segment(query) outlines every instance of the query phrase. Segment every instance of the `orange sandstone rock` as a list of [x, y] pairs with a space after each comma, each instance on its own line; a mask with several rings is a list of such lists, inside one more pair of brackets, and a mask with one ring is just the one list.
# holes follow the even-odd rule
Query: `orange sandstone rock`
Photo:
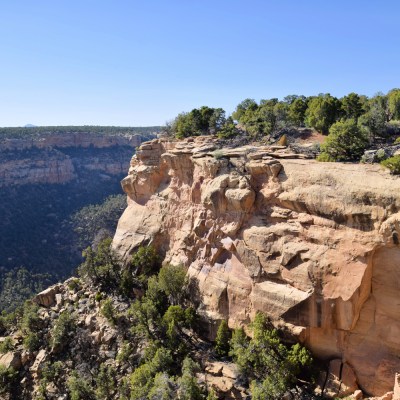
[[[317, 356], [326, 359], [339, 358], [345, 367], [351, 366], [359, 387], [368, 394], [380, 396], [393, 389], [394, 374], [400, 371], [400, 212], [400, 179], [391, 175], [376, 165], [325, 163], [302, 159], [281, 149], [251, 146], [216, 150], [218, 144], [214, 138], [200, 137], [180, 142], [170, 142], [165, 139], [154, 140], [141, 146], [122, 185], [128, 196], [128, 206], [121, 218], [113, 242], [114, 248], [127, 260], [140, 244], [153, 244], [168, 262], [185, 265], [201, 297], [200, 312], [205, 319], [227, 319], [231, 327], [243, 326], [249, 323], [257, 311], [265, 312], [276, 324], [284, 325]], [[350, 373], [347, 394], [356, 389], [355, 381]]]

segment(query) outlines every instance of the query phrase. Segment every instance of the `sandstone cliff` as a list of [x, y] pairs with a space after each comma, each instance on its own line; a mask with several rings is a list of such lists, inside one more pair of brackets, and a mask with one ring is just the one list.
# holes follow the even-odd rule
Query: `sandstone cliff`
[[62, 132], [64, 133], [44, 134], [38, 137], [14, 138], [0, 137], [0, 186], [46, 183], [66, 183], [78, 179], [83, 171], [92, 171], [114, 176], [123, 174], [129, 166], [128, 161], [134, 148], [147, 138], [137, 134], [133, 135], [114, 134], [110, 135], [100, 135], [88, 132]]
[[160, 139], [142, 144], [132, 161], [128, 176], [121, 183], [128, 196], [128, 206], [120, 220], [114, 239], [114, 247], [127, 261], [134, 249], [141, 244], [153, 243], [165, 257], [166, 262], [188, 266], [188, 274], [196, 280], [199, 293], [199, 311], [208, 320], [227, 319], [231, 327], [248, 324], [258, 309], [265, 312], [279, 325], [300, 340], [317, 356], [324, 359], [341, 358], [343, 371], [349, 366], [355, 370], [358, 384], [367, 394], [380, 395], [392, 389], [395, 373], [400, 371], [400, 250], [399, 246], [400, 214], [400, 180], [375, 165], [335, 164], [303, 159], [280, 148], [246, 146], [241, 148], [219, 149], [214, 139], [201, 137], [181, 142], [170, 142]]

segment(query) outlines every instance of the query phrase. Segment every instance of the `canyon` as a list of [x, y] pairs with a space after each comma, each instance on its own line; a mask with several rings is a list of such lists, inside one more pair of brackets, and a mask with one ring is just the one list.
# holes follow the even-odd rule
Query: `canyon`
[[339, 360], [339, 371], [353, 370], [359, 387], [368, 395], [381, 396], [392, 390], [396, 373], [400, 372], [400, 246], [400, 179], [377, 165], [317, 162], [281, 146], [248, 145], [240, 147], [221, 147], [217, 139], [210, 137], [199, 137], [176, 141], [160, 138], [141, 144], [132, 160], [128, 176], [122, 180], [122, 187], [128, 197], [128, 205], [119, 221], [112, 245], [126, 262], [140, 245], [153, 245], [165, 259], [164, 263], [184, 265], [193, 286], [193, 292], [209, 338], [214, 338], [218, 321], [227, 320], [231, 328], [248, 326], [257, 311], [264, 312], [287, 337], [301, 342], [317, 357], [324, 360]]
[[119, 181], [125, 175], [129, 165], [129, 161], [140, 143], [154, 137], [151, 128], [85, 127], [36, 127], [32, 128], [0, 128], [0, 217], [2, 221], [0, 232], [2, 239], [0, 243], [0, 270], [4, 272], [23, 266], [32, 271], [52, 274], [52, 280], [65, 279], [82, 260], [81, 253], [82, 249], [77, 246], [76, 234], [70, 220], [73, 214], [88, 205], [102, 203], [108, 196], [121, 193]]
[[[16, 138], [0, 136], [0, 186], [46, 183], [66, 183], [78, 179], [81, 170], [88, 170], [106, 174], [115, 175], [124, 173], [128, 165], [132, 150], [148, 137], [137, 134], [124, 135], [120, 134], [106, 135], [100, 135], [89, 132], [74, 132], [67, 131], [62, 133], [55, 133], [43, 134], [36, 137]], [[120, 152], [124, 150], [124, 154], [114, 154], [116, 149]]]

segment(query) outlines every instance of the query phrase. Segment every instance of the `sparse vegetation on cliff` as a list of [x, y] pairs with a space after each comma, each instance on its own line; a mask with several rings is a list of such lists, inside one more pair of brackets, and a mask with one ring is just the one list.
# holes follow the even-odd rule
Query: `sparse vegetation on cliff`
[[294, 385], [300, 372], [307, 375], [307, 368], [311, 366], [312, 360], [310, 353], [304, 348], [297, 344], [289, 348], [282, 344], [277, 332], [262, 313], [257, 313], [255, 318], [251, 325], [253, 335], [251, 339], [247, 338], [242, 329], [236, 330], [231, 340], [231, 345], [232, 349], [230, 353], [235, 361], [238, 365], [245, 379], [249, 379], [253, 399], [262, 400], [276, 399], [281, 397], [288, 389]]
[[201, 135], [215, 135], [222, 139], [232, 139], [239, 135], [247, 135], [247, 140], [262, 139], [267, 140], [271, 143], [277, 143], [279, 138], [286, 137], [286, 145], [288, 144], [286, 135], [288, 131], [308, 127], [328, 136], [319, 160], [324, 161], [359, 161], [365, 149], [373, 146], [377, 140], [392, 144], [400, 133], [400, 129], [396, 123], [400, 118], [400, 89], [393, 89], [385, 95], [380, 93], [370, 98], [366, 96], [351, 93], [339, 99], [327, 93], [322, 93], [316, 96], [289, 95], [280, 101], [276, 98], [262, 100], [258, 103], [253, 99], [245, 99], [236, 108], [231, 116], [225, 117], [225, 111], [219, 108], [215, 109], [204, 106], [199, 109], [194, 109], [188, 113], [179, 114], [169, 127], [170, 132], [178, 138]]
[[[247, 338], [243, 331], [235, 330], [230, 341], [231, 332], [225, 320], [220, 324], [214, 346], [200, 335], [199, 317], [196, 313], [191, 298], [194, 283], [187, 281], [184, 267], [167, 265], [160, 268], [160, 261], [152, 247], [140, 247], [134, 255], [130, 266], [122, 266], [110, 247], [110, 240], [104, 240], [96, 248], [85, 251], [85, 261], [80, 269], [81, 277], [72, 279], [48, 294], [49, 298], [26, 302], [23, 308], [12, 317], [4, 316], [3, 333], [9, 336], [2, 342], [3, 352], [19, 356], [16, 370], [8, 368], [0, 371], [0, 389], [10, 394], [10, 399], [49, 399], [49, 393], [56, 395], [68, 393], [69, 399], [82, 399], [105, 400], [174, 398], [184, 400], [216, 399], [215, 386], [209, 386], [200, 378], [215, 358], [223, 357], [224, 363], [234, 368], [230, 356], [237, 362], [246, 380], [251, 383], [250, 388], [241, 386], [235, 391], [244, 393], [251, 389], [253, 398], [264, 399], [277, 398], [291, 387], [299, 371], [297, 367], [309, 365], [310, 359], [307, 352], [296, 345], [290, 349], [282, 344], [275, 330], [271, 330], [263, 314], [258, 314], [253, 324], [253, 339]], [[116, 276], [120, 277], [123, 270], [129, 270], [132, 277], [132, 291], [127, 292], [117, 284]], [[23, 338], [23, 347], [27, 354], [23, 362], [19, 355], [21, 350], [20, 334]], [[34, 303], [42, 301], [53, 306], [51, 311]], [[269, 394], [266, 398], [261, 389], [268, 386]], [[21, 384], [21, 379], [28, 375], [33, 382], [26, 380]], [[102, 301], [97, 300], [97, 293], [102, 293]], [[5, 323], [10, 317], [13, 323]]]

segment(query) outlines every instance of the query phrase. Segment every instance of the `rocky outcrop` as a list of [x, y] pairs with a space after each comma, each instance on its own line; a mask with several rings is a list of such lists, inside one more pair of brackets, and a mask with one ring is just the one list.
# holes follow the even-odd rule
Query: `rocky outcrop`
[[[126, 348], [129, 331], [129, 325], [122, 323], [117, 327], [104, 317], [101, 312], [102, 306], [99, 296], [103, 298], [107, 297], [118, 315], [128, 311], [129, 304], [116, 297], [99, 292], [99, 288], [90, 285], [76, 278], [71, 278], [65, 282], [57, 284], [37, 295], [32, 301], [40, 306], [35, 311], [35, 329], [34, 333], [25, 327], [31, 335], [37, 335], [39, 340], [33, 349], [26, 343], [27, 332], [21, 332], [21, 326], [11, 327], [8, 338], [12, 342], [13, 350], [0, 355], [0, 366], [4, 369], [13, 368], [18, 374], [9, 389], [11, 397], [2, 397], [5, 393], [3, 384], [0, 398], [21, 399], [29, 400], [39, 398], [43, 392], [43, 384], [46, 389], [46, 399], [67, 399], [67, 381], [73, 371], [78, 372], [80, 377], [88, 378], [98, 371], [102, 364], [113, 367], [115, 381], [121, 383], [123, 378], [129, 375], [132, 371], [132, 366], [126, 359], [116, 356]], [[63, 339], [56, 349], [52, 343], [55, 328], [63, 314], [68, 314], [71, 321], [67, 330], [63, 334]], [[48, 382], [44, 377], [43, 372], [46, 368], [52, 377]], [[108, 398], [118, 398], [117, 392]]]
[[253, 146], [220, 150], [215, 139], [201, 137], [172, 143], [163, 138], [142, 144], [132, 161], [129, 174], [121, 183], [128, 196], [128, 206], [120, 220], [114, 239], [114, 248], [127, 260], [138, 245], [153, 244], [165, 257], [165, 261], [186, 266], [198, 292], [200, 312], [206, 320], [227, 319], [231, 327], [246, 326], [258, 310], [266, 313], [274, 322], [306, 345], [316, 356], [327, 360], [337, 358], [344, 365], [354, 370], [357, 384], [366, 393], [380, 396], [393, 389], [394, 374], [400, 371], [400, 306], [398, 293], [400, 288], [400, 246], [400, 180], [378, 166], [315, 162], [281, 147]]
[[232, 363], [226, 362], [215, 361], [213, 362], [209, 362], [205, 367], [205, 371], [206, 372], [199, 374], [200, 381], [203, 380], [209, 391], [212, 390], [218, 394], [218, 398], [222, 398], [228, 400], [243, 399], [247, 397], [245, 389], [239, 386], [237, 382], [240, 374], [236, 365]]
[[60, 285], [54, 285], [37, 294], [32, 300], [32, 301], [40, 306], [46, 307], [50, 307], [56, 304], [56, 299], [57, 295], [62, 296], [59, 294], [60, 290]]

